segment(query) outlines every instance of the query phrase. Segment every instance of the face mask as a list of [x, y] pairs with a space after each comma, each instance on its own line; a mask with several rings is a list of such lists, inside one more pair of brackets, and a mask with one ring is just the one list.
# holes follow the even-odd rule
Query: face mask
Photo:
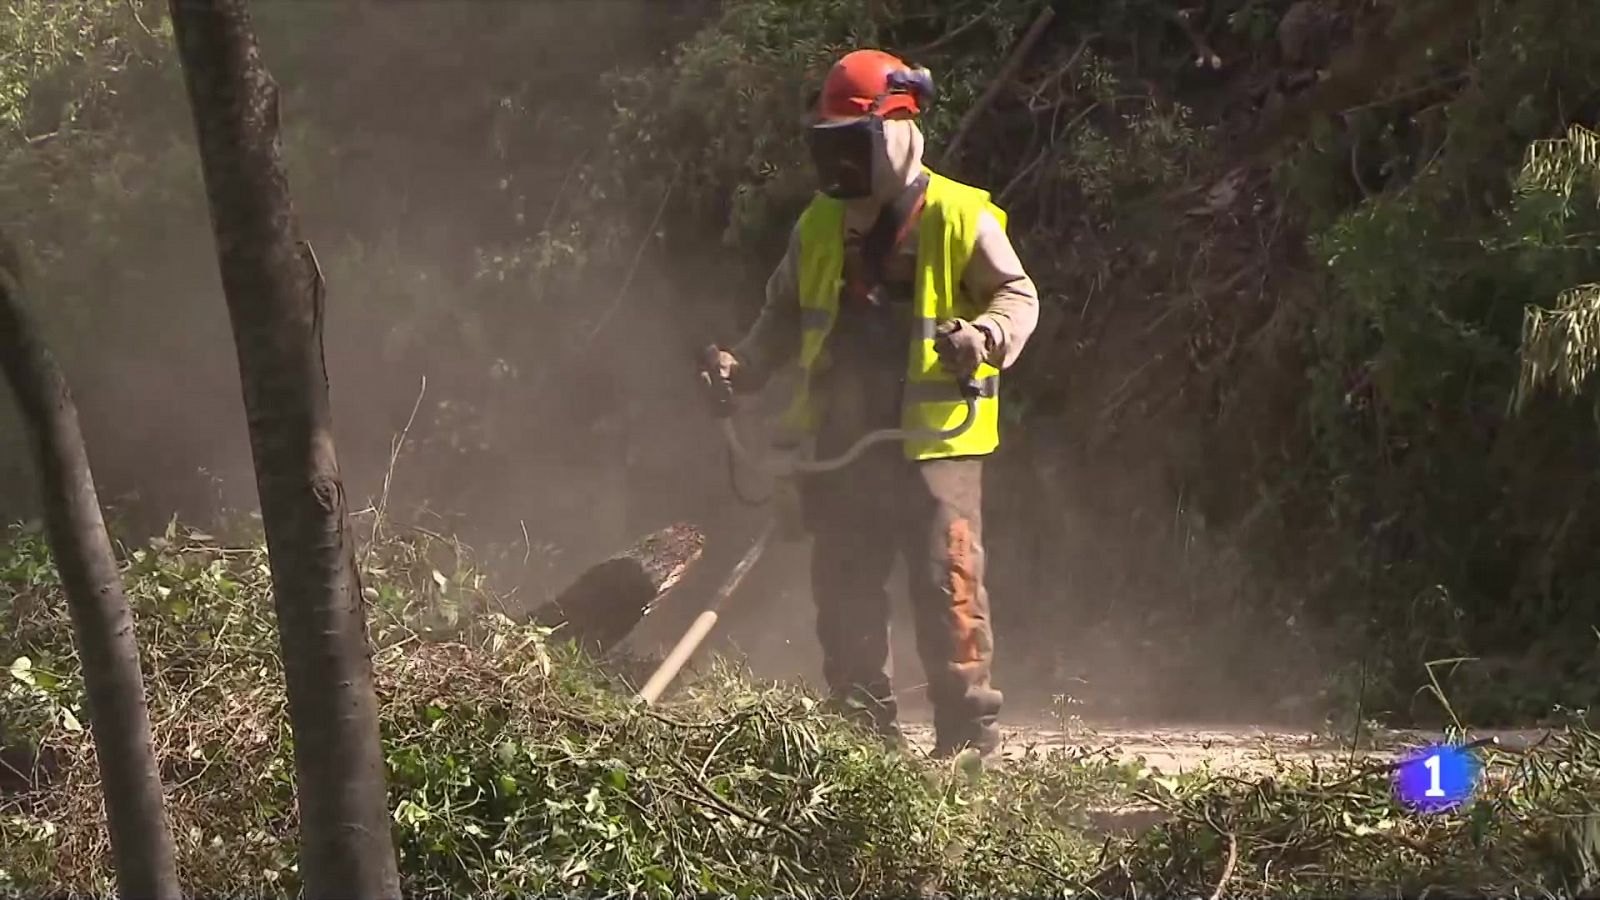
[[875, 115], [846, 123], [817, 125], [809, 129], [810, 151], [821, 189], [825, 195], [842, 200], [867, 198], [873, 194], [873, 161], [884, 154], [883, 120]]

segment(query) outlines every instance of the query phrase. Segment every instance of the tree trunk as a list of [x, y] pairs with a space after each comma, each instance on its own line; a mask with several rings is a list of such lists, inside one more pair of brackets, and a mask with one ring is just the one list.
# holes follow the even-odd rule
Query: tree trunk
[[366, 622], [345, 498], [336, 459], [322, 343], [323, 282], [315, 256], [300, 236], [278, 150], [278, 91], [262, 64], [245, 0], [171, 0], [170, 9], [195, 123], [223, 285], [236, 345], [262, 515], [270, 558], [295, 753], [301, 834], [300, 872], [308, 898], [386, 898], [399, 896]]
[[165, 814], [162, 783], [151, 740], [151, 732], [132, 617], [121, 587], [119, 568], [107, 535], [76, 410], [63, 376], [23, 309], [20, 275], [13, 259], [0, 258], [0, 365], [17, 399], [36, 459], [50, 547], [65, 591], [85, 686], [89, 724], [100, 771], [118, 892], [123, 897], [179, 899], [174, 850]]

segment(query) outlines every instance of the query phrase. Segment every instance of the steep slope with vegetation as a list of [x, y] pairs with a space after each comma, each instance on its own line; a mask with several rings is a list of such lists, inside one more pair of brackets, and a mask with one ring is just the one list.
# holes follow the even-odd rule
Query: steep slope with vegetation
[[[1588, 705], [1597, 681], [1592, 591], [1594, 413], [1581, 393], [1592, 357], [1597, 181], [1593, 148], [1600, 10], [1552, 2], [1347, 0], [1111, 0], [1060, 5], [1012, 78], [994, 80], [1043, 7], [1033, 0], [751, 0], [674, 4], [600, 0], [550, 4], [263, 4], [259, 18], [270, 64], [285, 87], [286, 159], [332, 293], [329, 353], [342, 452], [354, 495], [377, 494], [395, 468], [393, 507], [423, 504], [495, 550], [498, 579], [529, 592], [641, 533], [687, 515], [711, 524], [707, 574], [745, 526], [726, 496], [714, 433], [695, 417], [687, 351], [710, 337], [732, 338], [754, 313], [761, 281], [809, 187], [797, 121], [806, 92], [840, 49], [875, 43], [931, 65], [943, 94], [927, 123], [933, 166], [996, 191], [1047, 302], [1040, 334], [1007, 386], [1007, 450], [990, 479], [1000, 678], [1082, 696], [1090, 713], [1239, 711], [1340, 709], [1399, 720], [1440, 718], [1429, 677], [1478, 724]], [[0, 180], [7, 230], [27, 243], [45, 316], [79, 395], [97, 472], [134, 527], [250, 503], [244, 433], [167, 24], [159, 2], [13, 3], [0, 20]], [[24, 459], [8, 420], [0, 424], [0, 519], [27, 516]], [[1350, 78], [1341, 61], [1370, 47], [1399, 48]]]
[[[944, 81], [943, 105], [927, 122], [935, 167], [995, 189], [1050, 307], [1039, 337], [1007, 389], [1011, 447], [992, 497], [996, 590], [1011, 652], [1032, 634], [1056, 646], [1076, 676], [1171, 666], [1204, 693], [1172, 692], [1173, 713], [1224, 695], [1248, 701], [1274, 666], [1310, 657], [1323, 672], [1345, 668], [1333, 696], [1402, 718], [1439, 716], [1438, 706], [1408, 696], [1432, 675], [1480, 722], [1589, 704], [1599, 683], [1586, 535], [1595, 525], [1590, 407], [1534, 390], [1514, 409], [1528, 309], [1561, 306], [1529, 319], [1528, 388], [1553, 367], [1573, 394], [1591, 370], [1596, 191], [1592, 125], [1599, 105], [1595, 10], [1548, 3], [1259, 2], [1058, 4], [1042, 41], [969, 124], [962, 115], [999, 73], [1040, 3], [964, 3], [841, 4], [733, 3], [663, 68], [622, 82], [618, 172], [647, 196], [675, 185], [690, 226], [673, 233], [681, 247], [700, 247], [709, 233], [765, 262], [808, 187], [794, 122], [802, 94], [840, 49], [862, 43], [890, 46], [929, 64]], [[1259, 651], [1263, 635], [1286, 650], [1280, 659]], [[960, 135], [959, 157], [938, 155]]]

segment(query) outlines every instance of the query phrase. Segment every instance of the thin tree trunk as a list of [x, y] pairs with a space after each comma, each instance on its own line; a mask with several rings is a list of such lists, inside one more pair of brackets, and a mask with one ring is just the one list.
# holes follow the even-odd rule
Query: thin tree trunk
[[154, 752], [133, 621], [121, 586], [119, 570], [105, 527], [75, 407], [63, 375], [24, 310], [19, 272], [9, 252], [0, 255], [0, 364], [18, 402], [37, 463], [49, 543], [65, 592], [86, 691], [88, 717], [101, 777], [118, 892], [123, 897], [173, 899], [180, 897], [174, 850], [164, 810], [163, 788]]
[[294, 742], [301, 827], [300, 872], [307, 898], [386, 898], [399, 896], [364, 606], [354, 559], [354, 541], [336, 459], [322, 343], [323, 282], [314, 254], [300, 236], [278, 150], [278, 91], [261, 62], [245, 0], [170, 0], [175, 35], [190, 97], [226, 299], [233, 330], [272, 573]]

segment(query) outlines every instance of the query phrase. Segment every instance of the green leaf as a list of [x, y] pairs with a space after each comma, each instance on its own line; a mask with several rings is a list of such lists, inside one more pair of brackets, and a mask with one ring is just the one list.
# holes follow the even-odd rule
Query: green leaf
[[1493, 808], [1489, 804], [1483, 803], [1473, 805], [1470, 816], [1470, 834], [1474, 845], [1481, 846], [1489, 836], [1494, 814]]
[[406, 799], [401, 801], [396, 807], [393, 817], [398, 824], [413, 825], [428, 821], [431, 817], [429, 811], [410, 800]]
[[564, 881], [569, 880], [573, 880], [589, 870], [590, 864], [588, 860], [580, 859], [570, 863], [564, 867], [560, 877]]
[[9, 668], [10, 675], [19, 682], [31, 686], [35, 686], [35, 681], [31, 673], [32, 661], [28, 656], [19, 656], [13, 662]]
[[80, 732], [84, 729], [81, 723], [70, 709], [63, 707], [60, 711], [63, 728], [70, 732]]

